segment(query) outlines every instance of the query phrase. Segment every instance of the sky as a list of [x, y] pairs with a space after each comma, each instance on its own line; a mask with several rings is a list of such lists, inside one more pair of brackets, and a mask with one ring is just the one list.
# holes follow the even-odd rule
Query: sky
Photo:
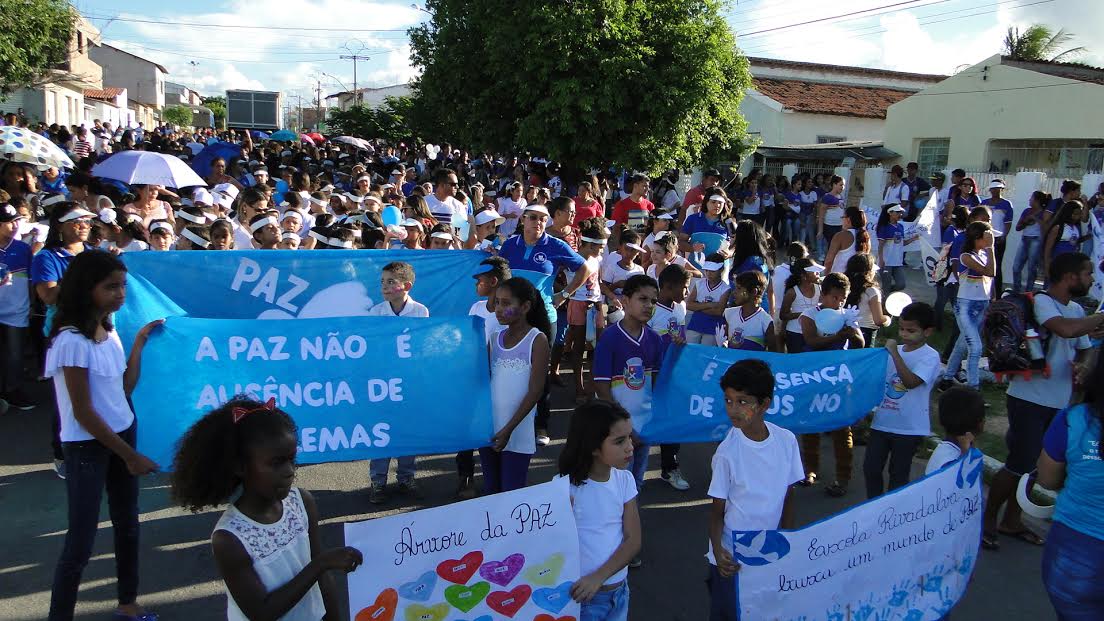
[[[378, 87], [404, 83], [417, 74], [409, 62], [409, 44], [404, 30], [429, 18], [421, 5], [407, 1], [307, 0], [198, 0], [152, 3], [147, 0], [75, 0], [76, 7], [101, 31], [104, 42], [166, 66], [169, 80], [187, 85], [205, 95], [223, 94], [226, 89], [278, 90], [309, 107], [320, 88], [322, 97], [354, 88], [354, 61], [338, 58], [350, 55], [367, 56], [356, 63], [356, 86]], [[724, 13], [744, 54], [751, 56], [948, 75], [999, 52], [1005, 33], [1010, 26], [1024, 28], [1036, 22], [1066, 29], [1076, 35], [1071, 45], [1090, 48], [1078, 61], [1104, 67], [1104, 39], [1087, 27], [1104, 24], [1104, 0], [843, 0], [835, 2], [820, 0], [731, 0]]]

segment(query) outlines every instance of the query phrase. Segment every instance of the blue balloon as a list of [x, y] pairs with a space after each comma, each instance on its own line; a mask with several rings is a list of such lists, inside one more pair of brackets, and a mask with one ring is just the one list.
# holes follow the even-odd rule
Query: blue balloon
[[381, 213], [382, 220], [385, 226], [399, 226], [403, 219], [402, 213], [398, 208], [393, 205], [389, 205], [383, 209]]
[[814, 318], [815, 324], [818, 330], [821, 335], [833, 335], [837, 333], [844, 327], [846, 320], [842, 312], [835, 309], [824, 308], [818, 311]]
[[703, 254], [707, 255], [718, 252], [723, 245], [727, 242], [727, 236], [718, 233], [706, 232], [698, 232], [691, 235], [690, 239], [692, 243], [700, 243], [704, 244]]
[[469, 221], [466, 212], [457, 212], [452, 215], [451, 226], [458, 231], [459, 240], [466, 241], [469, 235]]

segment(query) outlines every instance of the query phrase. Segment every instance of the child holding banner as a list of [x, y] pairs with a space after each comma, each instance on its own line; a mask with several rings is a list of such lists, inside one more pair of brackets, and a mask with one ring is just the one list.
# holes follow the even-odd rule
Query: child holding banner
[[985, 420], [985, 404], [980, 392], [961, 386], [955, 386], [944, 392], [938, 400], [939, 421], [945, 432], [944, 440], [939, 443], [933, 451], [925, 468], [925, 475], [933, 473], [949, 463], [956, 461], [968, 452], [973, 445], [974, 439], [983, 432]]
[[629, 602], [628, 565], [641, 549], [641, 530], [636, 498], [638, 492], [631, 473], [625, 469], [633, 460], [632, 424], [628, 413], [613, 402], [594, 400], [578, 407], [572, 417], [567, 439], [558, 461], [559, 476], [569, 476], [572, 507], [579, 535], [580, 579], [572, 585], [571, 596], [582, 605], [580, 617], [581, 621], [623, 621], [627, 619]]
[[491, 494], [519, 489], [526, 485], [529, 463], [536, 450], [535, 416], [537, 403], [543, 395], [548, 375], [550, 352], [551, 323], [540, 294], [530, 281], [522, 277], [514, 277], [500, 284], [495, 291], [495, 315], [504, 328], [493, 337], [490, 356], [491, 372], [492, 413], [495, 432], [490, 441], [490, 446], [479, 449], [484, 481], [484, 494]]
[[913, 454], [919, 445], [930, 433], [929, 403], [931, 390], [940, 370], [939, 353], [925, 343], [934, 331], [934, 312], [930, 305], [919, 301], [905, 306], [899, 318], [898, 335], [901, 340], [900, 346], [894, 339], [887, 339], [885, 346], [889, 354], [885, 378], [885, 395], [875, 414], [869, 436], [863, 467], [868, 500], [886, 492], [883, 470], [889, 462], [889, 491], [908, 484]]
[[[659, 334], [664, 348], [668, 347], [671, 343], [685, 343], [686, 315], [685, 301], [691, 277], [689, 270], [678, 264], [669, 264], [660, 272], [658, 280], [659, 287], [655, 311], [647, 324]], [[678, 461], [678, 454], [681, 448], [679, 443], [660, 444], [661, 460], [661, 478], [677, 490], [682, 491], [688, 490], [690, 485], [681, 472]]]
[[227, 506], [211, 537], [213, 553], [227, 592], [227, 619], [233, 621], [262, 618], [311, 621], [336, 617], [340, 607], [330, 571], [353, 572], [363, 561], [360, 552], [350, 546], [322, 550], [318, 529], [318, 511], [311, 493], [294, 486], [297, 430], [294, 421], [271, 400], [264, 404], [245, 398], [236, 398], [198, 420], [183, 437], [173, 461], [172, 496], [177, 503], [194, 512], [228, 503], [240, 486], [240, 496]]
[[712, 478], [708, 492], [712, 502], [709, 525], [709, 546], [706, 556], [711, 566], [707, 583], [710, 593], [710, 620], [733, 621], [739, 618], [735, 575], [739, 568], [732, 551], [732, 532], [794, 528], [792, 485], [803, 479], [804, 474], [797, 441], [793, 433], [763, 419], [773, 400], [774, 376], [768, 364], [759, 359], [747, 359], [734, 363], [719, 380], [725, 396], [725, 411], [733, 426], [719, 445], [712, 459]]

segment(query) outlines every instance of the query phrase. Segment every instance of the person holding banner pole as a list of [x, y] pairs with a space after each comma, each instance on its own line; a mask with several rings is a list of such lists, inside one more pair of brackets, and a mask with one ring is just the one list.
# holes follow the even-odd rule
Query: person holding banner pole
[[1014, 214], [1013, 204], [1001, 196], [1006, 186], [1001, 179], [995, 179], [989, 184], [990, 197], [980, 203], [991, 210], [991, 225], [996, 234], [995, 245], [995, 257], [997, 269], [992, 294], [993, 299], [997, 299], [1001, 296], [1003, 289], [1003, 275], [1002, 266]]
[[[1013, 262], [1013, 278], [1012, 287], [1013, 293], [1028, 292], [1034, 291], [1042, 248], [1042, 224], [1046, 206], [1050, 200], [1050, 195], [1041, 191], [1035, 191], [1030, 198], [1028, 208], [1021, 215], [1016, 224], [1016, 231], [1021, 232], [1020, 244]], [[1021, 279], [1025, 265], [1027, 269], [1026, 281]]]
[[773, 403], [774, 376], [768, 364], [759, 359], [746, 359], [735, 363], [723, 375], [719, 383], [724, 393], [725, 411], [732, 427], [718, 446], [711, 462], [713, 472], [708, 492], [712, 502], [709, 521], [709, 544], [706, 557], [710, 565], [707, 583], [710, 595], [710, 621], [736, 621], [739, 617], [736, 577], [740, 567], [732, 553], [732, 532], [794, 528], [793, 485], [803, 479], [804, 472], [797, 440], [792, 432], [763, 419]]
[[478, 449], [483, 473], [484, 494], [493, 494], [522, 488], [526, 485], [529, 463], [536, 450], [534, 422], [537, 403], [545, 390], [548, 376], [552, 327], [536, 287], [524, 277], [514, 277], [500, 284], [495, 290], [495, 316], [505, 329], [498, 331], [492, 339], [490, 360], [491, 374], [492, 413], [495, 432], [490, 441], [490, 446]]

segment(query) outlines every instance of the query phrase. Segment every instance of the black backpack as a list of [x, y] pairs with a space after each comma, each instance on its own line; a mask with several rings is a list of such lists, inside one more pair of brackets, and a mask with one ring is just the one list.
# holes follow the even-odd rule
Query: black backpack
[[[1037, 323], [1034, 313], [1034, 293], [1008, 293], [988, 306], [982, 328], [981, 335], [990, 370], [995, 373], [1020, 372], [1046, 369], [1045, 355], [1048, 334], [1045, 328]], [[1028, 351], [1026, 333], [1028, 329], [1033, 329], [1038, 333], [1044, 354], [1043, 359], [1033, 361]]]

